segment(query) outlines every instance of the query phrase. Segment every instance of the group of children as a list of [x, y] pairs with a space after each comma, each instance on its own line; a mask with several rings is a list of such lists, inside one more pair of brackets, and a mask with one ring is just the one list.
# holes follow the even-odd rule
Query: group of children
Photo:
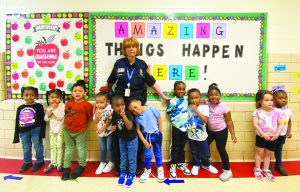
[[[125, 104], [124, 97], [119, 95], [109, 98], [106, 91], [100, 91], [95, 98], [95, 107], [85, 100], [86, 89], [84, 80], [80, 80], [73, 84], [71, 94], [73, 99], [64, 104], [65, 93], [57, 88], [46, 92], [48, 106], [45, 113], [42, 105], [34, 101], [38, 95], [38, 90], [31, 86], [22, 88], [22, 95], [25, 103], [17, 108], [14, 144], [22, 140], [24, 163], [20, 169], [21, 174], [32, 166], [32, 142], [36, 151], [36, 162], [31, 171], [37, 171], [44, 166], [44, 148], [42, 140], [45, 136], [46, 122], [49, 122], [49, 131], [51, 151], [51, 162], [44, 170], [45, 174], [55, 169], [62, 172], [61, 180], [75, 179], [83, 173], [86, 165], [86, 153], [88, 126], [89, 122], [96, 123], [100, 146], [100, 163], [94, 174], [99, 174], [109, 172], [115, 168], [120, 170], [118, 185], [132, 186], [136, 175], [137, 163], [138, 139], [142, 142], [144, 150], [144, 160], [145, 170], [138, 180], [143, 183], [152, 175], [151, 171], [152, 149], [154, 154], [157, 168], [157, 182], [163, 182], [165, 178], [162, 162], [162, 120], [160, 112], [151, 105], [143, 105], [137, 98], [129, 98]], [[175, 180], [177, 176], [176, 169], [180, 170], [186, 175], [198, 175], [200, 168], [207, 170], [215, 175], [219, 171], [211, 165], [209, 145], [215, 140], [217, 149], [222, 161], [223, 169], [220, 180], [227, 181], [232, 177], [226, 145], [229, 131], [233, 142], [237, 142], [234, 130], [234, 126], [229, 108], [220, 101], [221, 92], [216, 83], [210, 85], [207, 92], [207, 99], [202, 100], [200, 91], [195, 88], [189, 89], [186, 94], [186, 84], [182, 81], [175, 81], [174, 86], [174, 97], [168, 103], [166, 111], [170, 118], [172, 126], [171, 130], [172, 136], [170, 168], [170, 177]], [[276, 162], [275, 167], [283, 176], [288, 174], [282, 166], [281, 154], [285, 138], [291, 138], [291, 112], [287, 107], [287, 94], [282, 90], [272, 92], [261, 90], [256, 95], [256, 105], [257, 109], [253, 114], [253, 123], [257, 133], [256, 140], [255, 165], [254, 172], [255, 177], [261, 181], [265, 175], [271, 182], [275, 179], [269, 168], [271, 151], [275, 151]], [[184, 148], [188, 140], [192, 158], [192, 168], [190, 171], [185, 162], [185, 153]], [[70, 169], [76, 145], [78, 153], [78, 167], [71, 173]], [[261, 159], [263, 159], [263, 169], [260, 168]], [[106, 163], [107, 153], [110, 161]], [[62, 160], [64, 144], [64, 159]]]

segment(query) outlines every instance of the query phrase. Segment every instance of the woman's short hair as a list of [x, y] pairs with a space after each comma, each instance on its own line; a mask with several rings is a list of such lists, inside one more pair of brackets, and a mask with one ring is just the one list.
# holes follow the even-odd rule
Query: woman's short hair
[[127, 56], [126, 52], [126, 48], [129, 47], [131, 47], [132, 46], [137, 48], [137, 52], [136, 56], [139, 56], [140, 54], [140, 50], [139, 43], [137, 39], [133, 37], [127, 37], [129, 38], [125, 38], [123, 39], [122, 48], [122, 54], [125, 56]]

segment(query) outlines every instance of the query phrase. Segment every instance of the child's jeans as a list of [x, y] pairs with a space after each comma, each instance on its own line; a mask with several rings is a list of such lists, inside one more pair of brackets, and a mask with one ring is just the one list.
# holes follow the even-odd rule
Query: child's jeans
[[275, 160], [276, 158], [275, 167], [283, 166], [282, 165], [282, 153], [283, 145], [285, 144], [286, 136], [279, 136], [277, 140], [276, 139], [275, 150]]
[[173, 126], [172, 127], [172, 136], [171, 153], [171, 159], [170, 164], [174, 164], [185, 163], [185, 150], [184, 150], [186, 142], [187, 142], [187, 133], [185, 132], [180, 131], [179, 129]]
[[63, 146], [63, 132], [61, 129], [58, 133], [54, 133], [50, 132], [49, 135], [50, 139], [51, 155], [51, 164], [58, 167], [62, 165]]
[[[198, 166], [203, 165], [207, 167], [210, 165], [210, 159], [209, 161], [210, 156], [210, 152], [207, 139], [203, 141], [198, 141], [190, 139], [189, 138], [190, 149], [192, 157], [192, 165], [194, 166]], [[201, 159], [201, 163], [200, 161]]]
[[129, 172], [129, 173], [134, 174], [135, 174], [137, 165], [137, 157], [138, 141], [138, 137], [136, 136], [135, 138], [129, 141], [126, 141], [120, 138], [119, 138], [120, 156], [120, 171], [122, 172], [126, 172], [128, 166]]
[[112, 145], [113, 140], [113, 136], [114, 135], [110, 134], [107, 136], [103, 137], [99, 137], [100, 149], [101, 154], [100, 155], [101, 162], [106, 162], [106, 157], [107, 151], [109, 156], [109, 161], [112, 162], [114, 162], [113, 148]]
[[36, 151], [36, 163], [40, 163], [44, 161], [44, 148], [42, 140], [40, 137], [40, 133], [41, 127], [37, 127], [27, 132], [21, 132], [19, 135], [22, 142], [23, 152], [23, 162], [27, 164], [32, 163], [32, 143], [33, 143], [35, 151]]
[[143, 134], [145, 139], [151, 144], [151, 147], [147, 149], [144, 145], [144, 163], [146, 168], [149, 169], [151, 168], [152, 152], [152, 147], [155, 158], [157, 167], [161, 167], [162, 165], [162, 149], [161, 151], [162, 143], [162, 134], [158, 131], [154, 133], [148, 133], [144, 132]]

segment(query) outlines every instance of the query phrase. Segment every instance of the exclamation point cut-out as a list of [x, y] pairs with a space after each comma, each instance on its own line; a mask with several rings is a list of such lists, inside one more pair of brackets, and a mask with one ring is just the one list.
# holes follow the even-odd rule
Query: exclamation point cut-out
[[[205, 65], [204, 68], [204, 74], [206, 74], [207, 70], [207, 65]], [[206, 77], [204, 77], [204, 80], [206, 80]]]

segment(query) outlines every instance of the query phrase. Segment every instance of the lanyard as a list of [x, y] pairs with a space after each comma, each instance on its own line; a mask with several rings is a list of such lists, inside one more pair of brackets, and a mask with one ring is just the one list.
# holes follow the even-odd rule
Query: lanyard
[[127, 85], [129, 89], [130, 85], [130, 81], [132, 78], [134, 71], [134, 67], [132, 70], [130, 74], [129, 73], [128, 67], [127, 69], [126, 67], [127, 73], [128, 82]]

